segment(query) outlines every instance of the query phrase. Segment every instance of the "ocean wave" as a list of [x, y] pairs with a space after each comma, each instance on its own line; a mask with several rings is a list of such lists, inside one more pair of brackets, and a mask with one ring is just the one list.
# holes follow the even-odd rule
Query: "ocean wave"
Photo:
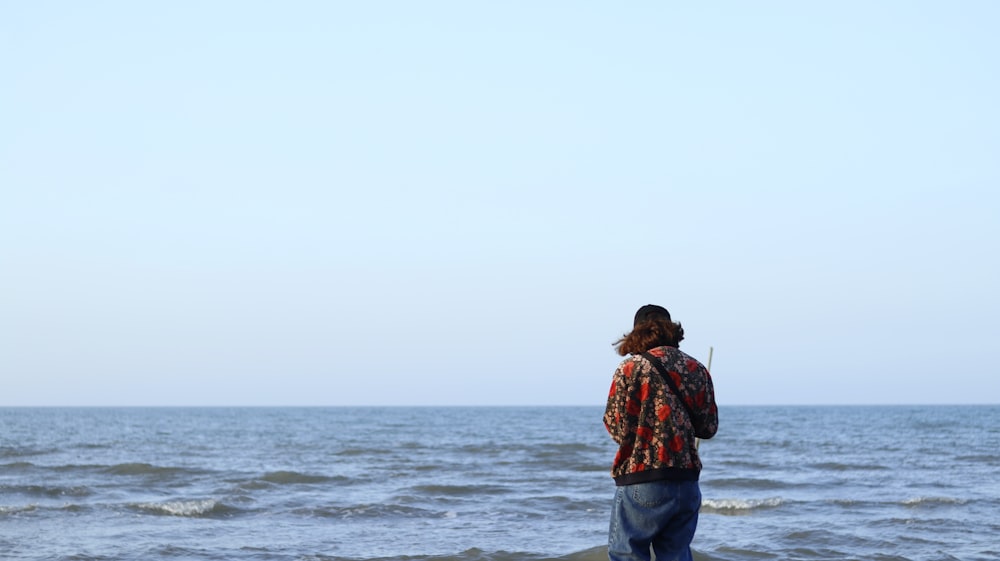
[[55, 450], [39, 449], [35, 448], [16, 446], [0, 446], [0, 458], [15, 458], [29, 456], [34, 456], [47, 454]]
[[194, 473], [186, 468], [157, 466], [147, 463], [123, 463], [110, 466], [103, 466], [103, 472], [114, 475], [132, 476], [139, 475], [166, 476], [171, 476], [183, 473]]
[[113, 449], [115, 444], [107, 443], [89, 443], [86, 442], [77, 444], [72, 447], [73, 448], [81, 450], [96, 450]]
[[88, 471], [100, 470], [109, 468], [110, 466], [99, 464], [64, 464], [66, 465], [49, 466], [45, 466], [45, 469], [57, 472]]
[[965, 505], [969, 503], [969, 500], [949, 497], [915, 497], [913, 498], [898, 500], [876, 500], [845, 498], [834, 499], [828, 502], [835, 505], [847, 508], [855, 508], [867, 506], [876, 507], [884, 507], [888, 506], [918, 508], [923, 507]]
[[31, 485], [0, 485], [0, 492], [34, 496], [55, 497], [83, 497], [91, 495], [92, 491], [88, 487], [80, 486], [65, 487], [61, 486]]
[[963, 462], [984, 463], [993, 465], [1000, 464], [1000, 456], [993, 454], [980, 454], [976, 455], [965, 455], [956, 457], [955, 460]]
[[423, 495], [446, 496], [472, 496], [497, 495], [509, 493], [511, 490], [506, 487], [498, 485], [456, 485], [430, 484], [428, 485], [420, 485], [409, 488], [412, 491]]
[[965, 505], [968, 501], [964, 499], [960, 499], [951, 497], [915, 497], [910, 499], [902, 500], [901, 505], [909, 507], [916, 507], [942, 505]]
[[777, 497], [764, 499], [705, 499], [703, 500], [701, 509], [703, 513], [708, 513], [728, 515], [735, 515], [746, 514], [758, 510], [776, 508], [786, 503], [784, 499]]
[[703, 483], [706, 487], [722, 489], [741, 489], [758, 490], [765, 489], [769, 490], [795, 488], [797, 484], [771, 479], [738, 477], [732, 478], [704, 479]]
[[362, 448], [346, 448], [335, 453], [335, 455], [352, 457], [355, 456], [362, 456], [374, 453], [372, 449]]
[[229, 516], [241, 510], [227, 505], [213, 499], [203, 499], [201, 500], [185, 500], [169, 501], [161, 503], [136, 503], [129, 506], [144, 513], [157, 515], [189, 517]]
[[775, 467], [765, 462], [762, 462], [740, 459], [738, 460], [717, 460], [716, 465], [720, 466], [738, 468], [747, 468], [757, 470], [773, 469]]
[[[459, 553], [447, 555], [411, 555], [388, 557], [367, 558], [366, 561], [508, 561], [607, 561], [608, 557], [607, 547], [603, 545], [563, 555], [557, 555], [507, 551], [488, 551], [477, 548], [472, 548]], [[357, 558], [347, 558], [319, 555], [306, 557], [306, 561], [357, 561]], [[696, 561], [710, 561], [714, 559], [696, 553], [694, 557]]]
[[0, 516], [15, 515], [26, 512], [31, 512], [38, 509], [38, 505], [32, 504], [24, 505], [8, 506], [0, 505]]
[[834, 471], [878, 471], [891, 469], [890, 467], [878, 464], [854, 464], [835, 462], [821, 462], [809, 464], [807, 467], [823, 470]]
[[432, 511], [420, 508], [394, 504], [360, 504], [351, 506], [337, 507], [302, 508], [291, 511], [295, 514], [325, 518], [354, 519], [415, 518], [452, 518], [456, 516], [453, 512]]
[[603, 448], [597, 448], [589, 444], [581, 443], [568, 442], [566, 443], [552, 443], [547, 445], [542, 449], [533, 449], [529, 451], [535, 458], [551, 459], [553, 458], [563, 460], [566, 456], [575, 454], [586, 455], [590, 455], [603, 452]]
[[323, 483], [339, 481], [347, 481], [348, 478], [341, 476], [334, 477], [321, 475], [314, 475], [291, 471], [276, 471], [267, 473], [259, 480], [265, 482], [279, 485], [292, 484], [300, 484]]
[[68, 503], [57, 506], [49, 506], [31, 503], [26, 505], [0, 505], [0, 516], [7, 515], [15, 515], [28, 512], [67, 513], [75, 514], [85, 512], [92, 508], [84, 504]]
[[46, 466], [40, 466], [34, 465], [33, 467], [59, 473], [86, 472], [107, 474], [114, 476], [147, 476], [170, 477], [185, 474], [193, 475], [205, 473], [201, 470], [180, 467], [156, 466], [148, 463], [134, 462], [115, 464], [70, 464]]

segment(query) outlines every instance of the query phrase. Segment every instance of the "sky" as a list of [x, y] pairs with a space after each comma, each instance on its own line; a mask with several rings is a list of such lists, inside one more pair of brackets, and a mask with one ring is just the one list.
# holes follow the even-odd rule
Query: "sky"
[[765, 2], [189, 2], [1, 2], [0, 23], [0, 406], [401, 405], [603, 405], [619, 357], [613, 348], [642, 304], [663, 304], [686, 330], [681, 349], [710, 364], [719, 405], [928, 404], [1000, 403], [998, 364], [1000, 258], [1000, 4], [991, 1]]

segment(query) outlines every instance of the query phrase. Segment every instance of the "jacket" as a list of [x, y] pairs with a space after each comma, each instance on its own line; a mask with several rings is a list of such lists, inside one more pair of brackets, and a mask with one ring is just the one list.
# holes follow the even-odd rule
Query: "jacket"
[[611, 474], [618, 486], [661, 480], [698, 480], [702, 466], [696, 446], [696, 438], [708, 439], [716, 434], [718, 427], [718, 414], [711, 375], [701, 363], [675, 347], [661, 346], [647, 352], [663, 363], [681, 395], [675, 395], [659, 373], [647, 359], [640, 355], [633, 355], [623, 360], [615, 371], [604, 416], [605, 427], [619, 447], [612, 466]]

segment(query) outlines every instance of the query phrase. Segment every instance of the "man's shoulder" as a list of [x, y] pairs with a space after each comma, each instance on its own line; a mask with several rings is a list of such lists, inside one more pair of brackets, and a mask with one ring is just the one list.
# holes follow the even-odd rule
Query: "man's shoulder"
[[675, 347], [665, 347], [668, 351], [664, 356], [664, 360], [679, 370], [693, 371], [702, 370], [708, 371], [699, 360]]

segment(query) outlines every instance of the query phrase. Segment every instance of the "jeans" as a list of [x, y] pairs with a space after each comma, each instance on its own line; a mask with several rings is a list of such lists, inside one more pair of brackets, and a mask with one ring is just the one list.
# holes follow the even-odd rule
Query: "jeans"
[[609, 560], [614, 561], [650, 561], [650, 546], [658, 561], [692, 561], [690, 545], [696, 529], [701, 501], [700, 487], [697, 481], [656, 481], [617, 487], [609, 532]]

